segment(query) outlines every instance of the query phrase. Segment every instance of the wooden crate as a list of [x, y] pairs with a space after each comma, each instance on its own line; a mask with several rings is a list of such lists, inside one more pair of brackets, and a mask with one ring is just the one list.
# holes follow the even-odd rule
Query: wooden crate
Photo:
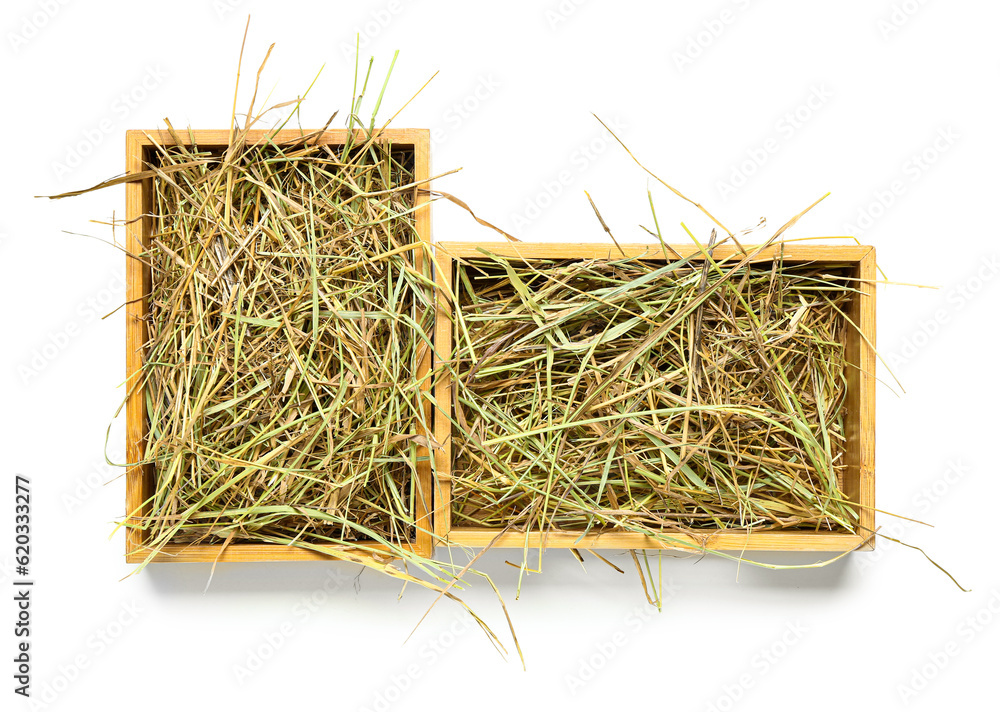
[[[126, 360], [127, 388], [127, 462], [134, 463], [144, 460], [144, 446], [149, 427], [146, 410], [145, 391], [139, 380], [147, 334], [148, 297], [151, 286], [150, 270], [138, 260], [127, 257]], [[225, 561], [319, 560], [331, 558], [314, 551], [285, 545], [232, 543], [220, 555], [221, 545], [168, 544], [155, 556], [154, 561], [188, 562]], [[128, 251], [137, 254], [148, 248], [151, 232], [152, 180], [148, 179], [126, 184], [127, 222], [126, 242]], [[423, 556], [433, 552], [430, 515], [431, 505], [432, 470], [429, 453], [419, 450], [415, 520], [417, 526], [416, 537], [405, 547]], [[414, 178], [419, 182], [429, 180], [429, 129], [393, 129], [382, 132], [377, 142], [414, 153]], [[126, 136], [127, 173], [143, 172], [154, 153], [154, 140], [161, 146], [178, 145], [169, 132], [130, 130]], [[143, 507], [154, 487], [155, 471], [151, 465], [129, 467], [126, 473], [126, 514], [148, 515], [148, 504]], [[126, 560], [131, 563], [144, 562], [149, 554], [142, 529], [126, 526]], [[430, 242], [430, 208], [426, 193], [418, 193], [415, 215], [416, 231], [421, 241]], [[204, 149], [224, 149], [228, 144], [230, 132], [226, 130], [193, 131], [193, 143]], [[251, 145], [266, 137], [275, 144], [294, 140], [306, 133], [296, 130], [270, 131], [250, 130], [245, 139]], [[348, 130], [328, 130], [314, 140], [322, 144], [344, 145], [348, 137]], [[418, 378], [426, 375], [431, 367], [431, 355], [429, 349], [418, 367]], [[415, 269], [427, 269], [421, 251], [416, 251]], [[193, 144], [187, 132], [181, 132], [183, 145]], [[431, 385], [427, 378], [420, 391], [429, 392]], [[383, 545], [365, 541], [365, 545], [382, 550]], [[431, 405], [425, 400], [425, 413], [430, 417]]]
[[[847, 384], [845, 429], [847, 466], [843, 487], [845, 495], [859, 506], [858, 533], [842, 532], [774, 531], [748, 533], [737, 530], [706, 530], [703, 535], [675, 538], [714, 550], [840, 551], [873, 549], [874, 514], [875, 298], [875, 249], [869, 246], [809, 246], [793, 243], [780, 247], [784, 263], [811, 263], [847, 268], [860, 293], [853, 296], [848, 316], [864, 335], [863, 339], [854, 329], [846, 329]], [[435, 455], [435, 534], [442, 544], [473, 546], [528, 547], [617, 549], [679, 548], [638, 533], [608, 531], [584, 535], [574, 531], [510, 532], [501, 534], [493, 528], [451, 527], [452, 424], [448, 413], [435, 411], [435, 438], [442, 446]], [[479, 248], [516, 261], [536, 259], [603, 259], [619, 257], [618, 248], [600, 244], [557, 244], [441, 242], [436, 244], [435, 258], [439, 288], [435, 336], [438, 354], [445, 360], [452, 356], [453, 340], [448, 299], [443, 298], [455, 284], [455, 258], [484, 257]], [[664, 260], [660, 245], [623, 245], [626, 256]], [[440, 408], [453, 409], [451, 381], [446, 375], [435, 383], [435, 397]], [[737, 252], [733, 246], [721, 246], [714, 251], [715, 259], [732, 258]], [[778, 253], [777, 245], [764, 249], [753, 262], [771, 261]], [[694, 245], [672, 245], [683, 258], [700, 252]], [[757, 246], [745, 246], [749, 253]]]

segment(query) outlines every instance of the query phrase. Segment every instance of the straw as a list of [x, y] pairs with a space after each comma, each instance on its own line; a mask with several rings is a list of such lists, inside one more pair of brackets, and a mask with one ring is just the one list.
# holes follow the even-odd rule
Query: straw
[[[483, 257], [460, 260], [457, 267], [456, 349], [451, 366], [456, 383], [452, 517], [455, 526], [591, 533], [615, 528], [668, 538], [707, 529], [852, 531], [856, 514], [843, 493], [844, 459], [843, 408], [846, 390], [842, 311], [856, 288], [837, 270], [772, 262], [731, 266], [703, 254], [669, 261], [632, 258], [515, 261], [481, 249]], [[459, 339], [457, 321], [470, 337]]]

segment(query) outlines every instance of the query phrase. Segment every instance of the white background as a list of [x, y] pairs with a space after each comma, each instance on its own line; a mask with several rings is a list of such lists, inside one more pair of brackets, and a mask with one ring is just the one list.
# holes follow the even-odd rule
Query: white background
[[[5, 603], [0, 609], [0, 709], [28, 707], [13, 694], [13, 473], [29, 475], [34, 483], [33, 687], [37, 701], [56, 709], [173, 709], [177, 703], [253, 710], [312, 702], [323, 709], [584, 708], [771, 709], [794, 704], [815, 709], [940, 709], [994, 696], [1000, 634], [1000, 576], [991, 540], [1000, 488], [996, 462], [997, 260], [999, 5], [984, 0], [795, 2], [423, 2], [72, 2], [7, 0], [0, 17], [4, 137], [0, 221], [3, 304], [3, 428], [0, 545]], [[586, 572], [565, 552], [551, 551], [514, 601], [519, 552], [492, 552], [483, 563], [507, 599], [528, 665], [500, 657], [451, 605], [440, 604], [405, 644], [433, 596], [356, 569], [336, 564], [221, 565], [206, 593], [208, 565], [155, 565], [129, 578], [121, 533], [110, 535], [124, 507], [124, 480], [104, 460], [104, 436], [124, 393], [124, 312], [100, 319], [124, 301], [123, 254], [76, 232], [110, 239], [106, 221], [125, 212], [121, 187], [56, 203], [32, 197], [95, 184], [124, 170], [124, 130], [158, 127], [166, 116], [178, 127], [225, 128], [231, 108], [237, 58], [247, 14], [252, 14], [239, 106], [246, 107], [252, 77], [270, 42], [278, 43], [261, 85], [278, 102], [297, 97], [326, 65], [302, 111], [302, 126], [313, 128], [349, 105], [356, 33], [381, 79], [396, 48], [401, 51], [381, 113], [387, 119], [437, 70], [441, 73], [399, 117], [396, 126], [434, 129], [433, 170], [464, 169], [436, 183], [524, 240], [604, 240], [582, 192], [588, 189], [620, 241], [641, 241], [650, 222], [646, 189], [652, 189], [661, 226], [672, 241], [682, 242], [681, 220], [704, 238], [709, 228], [697, 210], [652, 181], [604, 133], [591, 111], [618, 127], [621, 138], [657, 174], [709, 208], [732, 229], [751, 227], [766, 215], [770, 231], [829, 190], [833, 193], [788, 236], [852, 234], [877, 247], [880, 264], [891, 280], [939, 286], [937, 290], [892, 286], [878, 289], [879, 347], [907, 390], [878, 388], [878, 506], [932, 522], [933, 529], [879, 515], [886, 532], [925, 549], [971, 590], [964, 594], [917, 552], [880, 539], [876, 553], [855, 554], [825, 568], [775, 572], [710, 558], [664, 558], [664, 578], [672, 590], [661, 614], [647, 606], [628, 556], [611, 551], [624, 576], [589, 557]], [[492, 240], [495, 235], [449, 204], [433, 208], [436, 239]], [[481, 580], [465, 596], [513, 649], [495, 597]], [[121, 417], [111, 425], [108, 455], [120, 461], [125, 433]], [[819, 556], [771, 557], [770, 562], [810, 563]]]

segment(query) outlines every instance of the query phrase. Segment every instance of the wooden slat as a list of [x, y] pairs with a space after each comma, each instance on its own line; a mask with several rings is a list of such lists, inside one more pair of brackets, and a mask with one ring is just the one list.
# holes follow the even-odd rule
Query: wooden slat
[[[220, 545], [195, 545], [171, 544], [164, 547], [151, 559], [155, 563], [234, 562], [294, 561], [299, 560], [335, 560], [336, 557], [315, 551], [293, 546], [262, 544], [247, 544], [231, 545], [220, 555]], [[153, 550], [141, 547], [125, 559], [130, 563], [142, 563]], [[364, 552], [348, 547], [339, 547], [356, 556]], [[402, 548], [412, 551], [416, 550], [415, 545], [406, 545]], [[385, 551], [383, 546], [373, 546], [376, 550]]]
[[[435, 492], [435, 534], [443, 539], [451, 529], [451, 474], [452, 452], [452, 425], [450, 417], [452, 410], [452, 385], [450, 375], [442, 368], [438, 368], [437, 379], [435, 386], [435, 398], [439, 406], [435, 413], [435, 437], [441, 448], [437, 451]], [[435, 250], [435, 278], [438, 285], [435, 337], [435, 346], [440, 361], [437, 366], [447, 365], [452, 355], [451, 303], [447, 295], [453, 293], [453, 262], [445, 252]]]
[[[149, 271], [141, 262], [126, 255], [126, 448], [126, 461], [132, 463], [141, 462], [144, 458], [147, 423], [144, 385], [140, 383], [143, 357], [141, 349], [147, 338], [147, 327], [145, 319], [148, 309]], [[147, 212], [148, 184], [144, 183], [126, 183], [126, 250], [137, 255], [144, 251], [149, 232], [148, 221], [142, 217]], [[152, 491], [152, 480], [148, 466], [134, 466], [126, 469], [126, 517], [147, 515], [149, 507], [143, 504]], [[131, 130], [126, 135], [126, 170], [130, 173], [143, 171], [143, 150], [139, 133]], [[129, 527], [126, 531], [126, 554], [128, 558], [143, 542], [143, 531]]]
[[[431, 556], [434, 546], [434, 527], [432, 518], [433, 500], [433, 469], [430, 449], [419, 446], [416, 450], [418, 460], [414, 517], [416, 522], [415, 551], [423, 556]], [[419, 385], [420, 406], [426, 423], [432, 423], [433, 415], [433, 406], [427, 396], [432, 390], [431, 370], [433, 365], [431, 348], [425, 344], [416, 375]], [[419, 182], [430, 177], [430, 137], [429, 130], [410, 131], [414, 140], [414, 178]], [[417, 209], [415, 213], [415, 225], [418, 239], [430, 247], [431, 237], [430, 198], [426, 192], [415, 190]], [[423, 250], [415, 250], [414, 268], [420, 273], [431, 277], [432, 269]], [[430, 424], [430, 433], [420, 425], [419, 434], [430, 440], [434, 426]], [[417, 319], [418, 324], [422, 317]]]
[[[874, 247], [858, 263], [856, 274], [862, 281], [857, 284], [861, 294], [855, 296], [848, 314], [860, 332], [847, 328], [847, 349], [849, 362], [857, 367], [848, 367], [848, 390], [846, 427], [848, 461], [851, 477], [846, 496], [859, 504], [859, 531], [864, 534], [871, 534], [875, 528], [875, 386], [876, 357], [874, 349], [876, 342], [876, 268]], [[875, 547], [875, 539], [871, 538], [864, 548], [869, 551]]]
[[[386, 129], [378, 136], [378, 142], [418, 146], [423, 142], [429, 147], [429, 129]], [[265, 139], [277, 143], [292, 142], [311, 132], [292, 129], [287, 129], [276, 132], [269, 130], [251, 130], [245, 134], [245, 141], [253, 145]], [[142, 147], [150, 147], [154, 145], [151, 138], [161, 145], [178, 145], [175, 140], [168, 131], [156, 129], [128, 131]], [[197, 145], [207, 147], [223, 147], [228, 145], [230, 133], [226, 128], [217, 130], [195, 130], [194, 134]], [[319, 135], [315, 142], [327, 144], [344, 144], [348, 136], [348, 129], [330, 129]], [[192, 145], [186, 130], [177, 132], [181, 139], [181, 145]], [[365, 133], [358, 129], [354, 129], [355, 137], [365, 138]]]
[[[503, 257], [530, 259], [611, 259], [620, 258], [622, 253], [615, 246], [604, 243], [534, 243], [445, 241], [437, 243], [440, 248], [456, 258], [483, 256], [481, 249]], [[754, 261], [770, 261], [781, 254], [788, 263], [818, 261], [841, 264], [858, 263], [872, 248], [868, 246], [847, 245], [843, 246], [813, 245], [802, 243], [793, 243], [784, 245], [772, 245], [761, 251]], [[647, 257], [651, 259], [663, 259], [663, 251], [658, 243], [643, 244], [625, 244], [620, 247], [627, 257]], [[715, 260], [729, 259], [742, 255], [735, 246], [727, 244], [713, 249]], [[686, 244], [668, 246], [683, 257], [702, 254], [695, 245]], [[743, 245], [749, 254], [757, 249], [758, 245]]]
[[[794, 531], [758, 532], [749, 534], [739, 532], [710, 530], [697, 537], [679, 535], [674, 537], [694, 547], [725, 551], [849, 551], [863, 544], [864, 537], [848, 533], [822, 533]], [[663, 542], [640, 534], [616, 532], [586, 535], [581, 540], [579, 532], [550, 531], [543, 534], [536, 532], [527, 534], [527, 547], [597, 549], [669, 549], [692, 550], [683, 546]], [[453, 528], [449, 534], [448, 543], [482, 548], [493, 542], [494, 548], [524, 548], [526, 534], [511, 531], [499, 536], [496, 530], [485, 528]]]

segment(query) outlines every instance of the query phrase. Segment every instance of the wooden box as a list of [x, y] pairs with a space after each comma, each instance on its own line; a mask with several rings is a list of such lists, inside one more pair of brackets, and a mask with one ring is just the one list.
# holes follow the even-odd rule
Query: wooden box
[[[676, 537], [693, 545], [718, 550], [841, 551], [873, 548], [874, 512], [875, 253], [871, 246], [803, 246], [797, 242], [779, 247], [785, 264], [817, 263], [845, 269], [859, 291], [851, 297], [848, 318], [861, 329], [864, 339], [853, 329], [845, 329], [846, 379], [846, 471], [842, 487], [847, 498], [858, 505], [859, 517], [855, 527], [857, 533], [782, 530], [747, 533], [742, 530], [706, 530], [703, 535]], [[450, 416], [453, 406], [452, 383], [444, 370], [435, 385], [435, 397], [440, 410], [435, 412], [435, 438], [441, 446], [435, 456], [435, 533], [441, 544], [473, 546], [583, 548], [608, 549], [680, 548], [638, 533], [607, 531], [583, 535], [576, 531], [502, 532], [494, 528], [452, 527], [451, 479], [453, 434]], [[456, 258], [484, 257], [479, 248], [517, 262], [539, 259], [595, 259], [619, 257], [618, 248], [600, 244], [559, 244], [437, 242], [435, 258], [439, 288], [435, 336], [439, 357], [446, 361], [452, 357], [453, 341], [449, 301], [443, 295], [452, 293], [456, 274]], [[622, 248], [627, 257], [647, 257], [652, 261], [664, 262], [660, 245], [629, 245]], [[763, 249], [753, 262], [769, 262], [779, 253], [777, 245]], [[734, 257], [736, 248], [722, 245], [713, 252], [716, 260]], [[683, 257], [700, 254], [694, 245], [673, 245], [673, 249]], [[744, 246], [752, 254], [755, 246]]]
[[[144, 389], [139, 378], [143, 361], [143, 346], [147, 340], [148, 299], [151, 286], [151, 270], [138, 260], [127, 257], [126, 360], [127, 386], [127, 462], [136, 463], [144, 460], [144, 446], [149, 427]], [[221, 545], [168, 544], [155, 556], [154, 561], [188, 562], [298, 560], [328, 559], [324, 554], [298, 547], [272, 544], [233, 543], [224, 549]], [[149, 247], [152, 224], [149, 214], [152, 204], [152, 179], [127, 183], [127, 250], [137, 255]], [[417, 492], [415, 512], [416, 534], [406, 548], [423, 555], [429, 555], [433, 549], [430, 514], [432, 468], [428, 451], [424, 448], [418, 454]], [[429, 131], [425, 129], [383, 130], [377, 141], [413, 155], [415, 179], [417, 183], [429, 180]], [[154, 156], [154, 140], [161, 146], [178, 145], [169, 132], [132, 130], [126, 135], [127, 173], [140, 173]], [[153, 490], [155, 474], [151, 465], [129, 467], [126, 473], [126, 514], [149, 514], [146, 501]], [[225, 149], [231, 133], [227, 130], [181, 132], [184, 145], [196, 144], [200, 149]], [[131, 563], [144, 562], [150, 553], [144, 542], [144, 531], [128, 524], [126, 519], [126, 560]], [[421, 241], [430, 242], [429, 202], [425, 193], [415, 191], [418, 208], [415, 213], [416, 232]], [[245, 138], [249, 145], [265, 139], [279, 144], [300, 138], [305, 133], [297, 130], [270, 131], [250, 130]], [[348, 137], [347, 130], [330, 130], [310, 140], [325, 144], [344, 145]], [[418, 367], [418, 376], [427, 374], [432, 363], [429, 349]], [[415, 251], [415, 268], [431, 273], [420, 251]], [[431, 388], [429, 379], [423, 379], [421, 396]], [[386, 548], [373, 542], [364, 542], [376, 549]], [[431, 405], [425, 401], [425, 412], [429, 414]]]

